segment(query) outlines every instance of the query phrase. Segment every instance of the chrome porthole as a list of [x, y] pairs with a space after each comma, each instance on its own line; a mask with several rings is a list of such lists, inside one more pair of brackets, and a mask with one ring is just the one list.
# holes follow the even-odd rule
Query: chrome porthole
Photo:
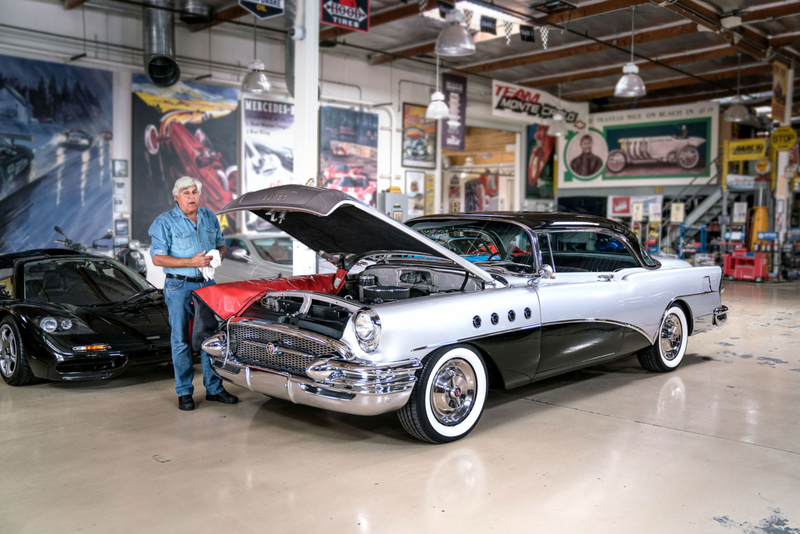
[[492, 313], [491, 316], [491, 322], [493, 325], [497, 325], [499, 322], [499, 315], [496, 313]]
[[524, 317], [526, 320], [531, 318], [532, 314], [531, 309], [526, 307], [524, 310]]
[[0, 373], [7, 378], [11, 378], [16, 369], [18, 359], [16, 342], [13, 330], [7, 323], [0, 328]]
[[662, 354], [665, 360], [672, 361], [679, 355], [681, 349], [683, 338], [683, 331], [680, 319], [676, 314], [672, 313], [665, 317], [662, 325], [660, 337], [660, 346]]
[[475, 402], [477, 391], [476, 387], [477, 381], [474, 369], [465, 359], [455, 358], [446, 362], [439, 370], [433, 379], [430, 401], [434, 417], [443, 425], [452, 426], [459, 424], [467, 418]]
[[516, 313], [513, 311], [515, 310], [509, 310], [508, 314], [508, 318], [509, 322], [514, 322], [516, 318]]
[[476, 328], [480, 328], [482, 321], [480, 317], [480, 316], [477, 315], [473, 317], [473, 321], [472, 322], [474, 327]]

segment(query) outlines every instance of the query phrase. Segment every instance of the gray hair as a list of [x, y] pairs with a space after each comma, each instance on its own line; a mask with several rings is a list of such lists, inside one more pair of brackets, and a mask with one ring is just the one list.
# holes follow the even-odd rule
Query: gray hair
[[193, 186], [197, 186], [198, 195], [201, 194], [202, 188], [202, 183], [198, 179], [186, 176], [184, 176], [178, 179], [177, 179], [172, 190], [173, 197], [178, 197], [180, 190]]

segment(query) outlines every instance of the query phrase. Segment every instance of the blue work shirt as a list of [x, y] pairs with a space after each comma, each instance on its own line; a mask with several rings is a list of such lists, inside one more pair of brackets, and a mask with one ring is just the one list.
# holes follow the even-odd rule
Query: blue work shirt
[[[211, 210], [201, 207], [197, 210], [197, 226], [187, 217], [176, 203], [173, 209], [158, 216], [149, 229], [151, 240], [150, 253], [151, 257], [165, 255], [180, 258], [190, 258], [203, 251], [207, 253], [226, 244], [217, 218]], [[190, 277], [198, 277], [202, 276], [201, 272], [197, 267], [165, 268], [163, 272]]]

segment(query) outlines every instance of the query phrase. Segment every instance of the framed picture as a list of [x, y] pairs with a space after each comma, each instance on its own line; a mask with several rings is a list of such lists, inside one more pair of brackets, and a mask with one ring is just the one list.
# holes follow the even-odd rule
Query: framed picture
[[128, 160], [113, 160], [112, 170], [113, 174], [113, 177], [128, 177]]
[[127, 236], [129, 232], [129, 223], [127, 219], [115, 219], [115, 234], [121, 236]]
[[127, 179], [115, 178], [113, 181], [113, 195], [125, 195], [127, 188]]
[[128, 236], [125, 236], [121, 237], [115, 237], [114, 241], [114, 245], [116, 249], [121, 249], [127, 247], [129, 243], [129, 238]]
[[116, 196], [114, 198], [114, 213], [128, 213], [128, 202], [126, 197]]
[[401, 166], [406, 167], [429, 169], [435, 169], [436, 165], [437, 121], [425, 119], [426, 107], [419, 105], [403, 103], [403, 128]]
[[407, 170], [405, 173], [406, 182], [405, 186], [408, 199], [408, 217], [414, 217], [424, 215], [425, 171], [411, 171]]

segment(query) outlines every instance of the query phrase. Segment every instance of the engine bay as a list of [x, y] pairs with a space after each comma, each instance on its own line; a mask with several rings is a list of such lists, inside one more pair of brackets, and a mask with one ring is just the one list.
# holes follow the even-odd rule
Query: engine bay
[[458, 291], [463, 292], [473, 292], [481, 289], [481, 284], [467, 273], [455, 269], [437, 268], [411, 261], [405, 262], [379, 263], [368, 266], [358, 273], [348, 274], [345, 288], [339, 295], [346, 295], [364, 304], [377, 304], [426, 296], [434, 294]]

